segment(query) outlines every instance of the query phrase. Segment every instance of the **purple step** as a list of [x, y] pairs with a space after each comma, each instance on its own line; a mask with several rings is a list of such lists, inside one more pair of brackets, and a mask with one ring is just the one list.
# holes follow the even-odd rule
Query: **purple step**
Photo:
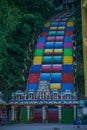
[[72, 48], [72, 42], [64, 42], [64, 48]]
[[43, 49], [45, 45], [45, 43], [38, 43], [37, 45], [37, 49]]

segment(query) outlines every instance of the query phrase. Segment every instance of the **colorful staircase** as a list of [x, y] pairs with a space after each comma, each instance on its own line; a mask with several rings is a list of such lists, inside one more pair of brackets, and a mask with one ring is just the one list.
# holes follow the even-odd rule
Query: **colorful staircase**
[[[30, 74], [29, 74], [27, 91], [29, 92], [33, 92], [35, 97], [31, 99], [32, 102], [36, 101], [35, 100], [40, 102], [40, 103], [48, 99], [47, 98], [51, 100], [51, 101], [56, 100], [58, 103], [60, 99], [61, 101], [61, 98], [60, 94], [58, 98], [57, 99], [55, 93], [53, 96], [53, 92], [61, 93], [62, 94], [68, 92], [73, 93], [74, 91], [74, 78], [73, 55], [73, 37], [74, 25], [74, 21], [72, 17], [64, 17], [66, 18], [59, 16], [62, 18], [56, 18], [51, 22], [46, 23], [43, 29], [41, 36], [38, 38], [35, 52], [32, 66], [31, 67]], [[53, 122], [58, 121], [58, 113], [56, 109], [54, 112], [54, 109], [49, 109], [48, 112], [48, 122], [55, 121]], [[62, 122], [65, 123], [71, 123], [73, 119], [73, 115], [71, 111], [71, 115], [67, 116], [65, 111], [67, 110], [68, 112], [68, 109], [66, 109], [62, 111], [63, 115], [62, 119], [63, 118]], [[42, 120], [41, 111], [38, 109], [36, 109], [34, 113], [35, 113], [34, 118], [34, 123], [35, 121], [37, 122]], [[48, 83], [49, 85], [48, 84], [49, 91], [50, 89], [50, 94], [43, 96], [46, 90], [45, 88], [47, 87], [45, 84], [42, 85], [42, 86], [39, 84], [43, 82], [44, 83]], [[62, 99], [67, 100], [71, 100], [69, 96], [65, 96], [67, 97], [63, 97]], [[43, 95], [38, 96], [37, 94], [39, 92]], [[40, 87], [43, 87], [41, 90], [42, 91], [39, 91]], [[67, 117], [67, 121], [65, 121], [66, 119], [66, 115]]]
[[71, 91], [72, 92], [74, 91], [73, 74], [73, 51], [72, 38], [74, 22], [73, 23], [73, 18], [64, 18], [62, 19], [56, 19], [51, 23], [47, 23], [43, 29], [43, 31], [37, 42], [35, 53], [33, 61], [33, 64], [31, 68], [29, 76], [28, 83], [27, 91], [31, 91], [32, 90], [35, 92], [37, 92], [40, 81], [48, 81], [50, 82], [50, 86], [49, 87], [52, 92], [55, 88], [56, 89], [60, 91], [66, 91], [67, 89]]
[[73, 29], [74, 23], [72, 18], [71, 18], [69, 19], [68, 20], [66, 26], [65, 34], [64, 43], [63, 50], [64, 48], [63, 53], [63, 65], [62, 80], [62, 91], [65, 92], [66, 90], [70, 90], [72, 93], [74, 90], [74, 85], [73, 81], [74, 77], [73, 68], [73, 50], [72, 37], [73, 31], [74, 27]]

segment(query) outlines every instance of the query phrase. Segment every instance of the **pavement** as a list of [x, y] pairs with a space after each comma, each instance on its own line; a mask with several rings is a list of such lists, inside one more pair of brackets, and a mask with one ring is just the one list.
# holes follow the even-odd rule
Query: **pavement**
[[87, 130], [87, 125], [78, 125], [80, 126], [74, 125], [70, 125], [56, 124], [12, 124], [14, 125], [10, 125], [0, 126], [0, 130]]

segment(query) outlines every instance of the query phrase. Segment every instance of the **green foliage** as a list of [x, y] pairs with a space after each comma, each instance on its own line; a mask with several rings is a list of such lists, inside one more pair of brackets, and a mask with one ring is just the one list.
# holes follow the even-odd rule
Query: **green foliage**
[[77, 65], [76, 80], [77, 85], [78, 83], [78, 88], [80, 93], [84, 94], [84, 72], [83, 67], [84, 69], [83, 64], [83, 54], [82, 39], [82, 22], [81, 18], [82, 20], [81, 15], [81, 3], [80, 2], [82, 1], [79, 1], [75, 2], [75, 6], [74, 4], [75, 8], [75, 24], [76, 38], [77, 39], [76, 46], [76, 53]]
[[59, 8], [57, 7], [63, 4], [63, 0], [59, 1], [61, 0], [53, 0], [53, 5], [54, 3], [55, 7]]
[[5, 95], [5, 96], [8, 101], [7, 94], [9, 97], [10, 98], [12, 91], [15, 91], [20, 88], [24, 90], [26, 87], [26, 80], [27, 82], [29, 68], [32, 62], [33, 54], [35, 48], [36, 40], [40, 34], [44, 24], [49, 18], [51, 15], [52, 17], [52, 4], [50, 1], [46, 0], [13, 0], [15, 1], [9, 0], [0, 0], [0, 91], [2, 91]]

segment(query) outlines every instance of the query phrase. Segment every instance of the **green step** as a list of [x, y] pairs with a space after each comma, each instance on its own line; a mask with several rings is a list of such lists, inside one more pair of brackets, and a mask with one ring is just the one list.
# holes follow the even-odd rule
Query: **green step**
[[72, 56], [72, 49], [64, 49], [64, 56]]
[[42, 50], [44, 49], [37, 49], [35, 52], [35, 56], [42, 56], [44, 51]]
[[67, 21], [69, 22], [73, 22], [73, 18], [71, 18]]

